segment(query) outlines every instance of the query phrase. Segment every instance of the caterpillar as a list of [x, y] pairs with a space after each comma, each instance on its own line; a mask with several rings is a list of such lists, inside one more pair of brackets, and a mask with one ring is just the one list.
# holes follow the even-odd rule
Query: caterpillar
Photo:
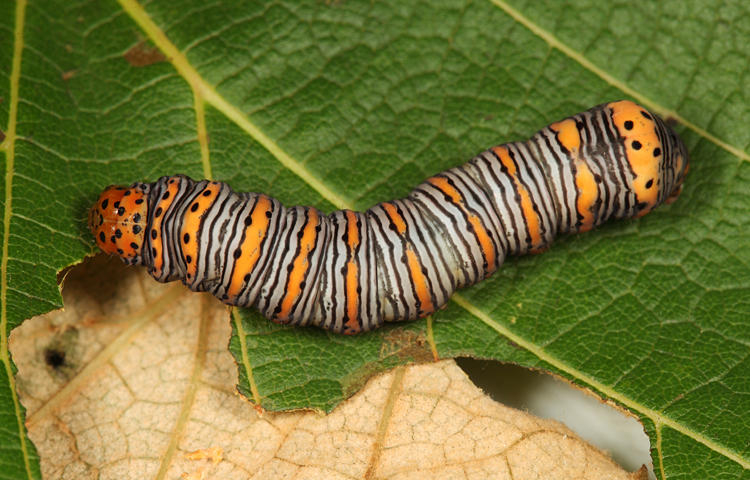
[[672, 203], [680, 193], [689, 162], [684, 143], [660, 118], [629, 100], [600, 105], [545, 127], [525, 142], [513, 142], [489, 148], [467, 163], [428, 178], [403, 199], [380, 203], [363, 212], [340, 210], [327, 215], [312, 207], [296, 206], [287, 208], [263, 193], [236, 193], [225, 183], [206, 180], [196, 181], [182, 175], [165, 176], [152, 183], [135, 183], [128, 187], [111, 186], [104, 190], [89, 213], [89, 226], [100, 249], [119, 256], [128, 264], [148, 266], [150, 274], [161, 283], [180, 279], [193, 291], [209, 291], [227, 304], [256, 308], [268, 318], [279, 323], [318, 326], [344, 335], [368, 331], [389, 322], [416, 319], [443, 307], [455, 290], [481, 281], [500, 267], [506, 256], [544, 251], [558, 234], [587, 231], [610, 218], [641, 217], [663, 202]]

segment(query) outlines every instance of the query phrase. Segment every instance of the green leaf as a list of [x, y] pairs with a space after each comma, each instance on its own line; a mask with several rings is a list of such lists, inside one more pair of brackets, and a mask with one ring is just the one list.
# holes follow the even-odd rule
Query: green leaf
[[[61, 306], [56, 274], [95, 250], [85, 225], [86, 210], [103, 186], [179, 173], [227, 181], [236, 189], [271, 193], [287, 205], [365, 209], [378, 201], [403, 196], [424, 177], [460, 163], [493, 144], [526, 138], [546, 124], [605, 101], [629, 97], [676, 120], [692, 156], [692, 168], [679, 201], [638, 220], [615, 222], [589, 234], [563, 238], [546, 254], [510, 260], [493, 278], [456, 295], [447, 309], [434, 316], [434, 344], [440, 357], [471, 355], [549, 369], [599, 393], [639, 415], [651, 437], [655, 467], [660, 478], [743, 478], [750, 463], [750, 354], [750, 130], [750, 110], [746, 74], [750, 53], [750, 13], [746, 2], [576, 2], [369, 2], [365, 1], [262, 3], [222, 6], [198, 1], [121, 3], [4, 2], [0, 30], [0, 116], [3, 167], [0, 284], [0, 444], [0, 478], [39, 478], [37, 456], [23, 429], [23, 410], [16, 397], [7, 334], [25, 319]], [[411, 322], [349, 339], [313, 329], [285, 329], [244, 310], [232, 316], [235, 332], [230, 347], [240, 366], [240, 390], [269, 409], [313, 407], [329, 410], [354, 391], [373, 373], [401, 363], [432, 358], [426, 321]]]

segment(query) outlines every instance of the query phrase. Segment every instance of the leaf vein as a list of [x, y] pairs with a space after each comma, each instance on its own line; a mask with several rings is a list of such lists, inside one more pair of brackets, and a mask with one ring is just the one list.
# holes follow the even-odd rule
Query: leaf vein
[[686, 119], [673, 110], [666, 107], [651, 99], [634, 89], [596, 65], [579, 52], [570, 47], [555, 36], [535, 23], [502, 0], [488, 0], [491, 2], [533, 33], [545, 41], [553, 48], [558, 50], [590, 71], [612, 86], [621, 90], [626, 94], [636, 99], [646, 107], [665, 117], [673, 118], [705, 139], [713, 143], [737, 157], [745, 161], [750, 161], [750, 154], [720, 139], [703, 128]]
[[544, 362], [589, 385], [600, 392], [633, 410], [637, 411], [650, 418], [655, 424], [667, 426], [696, 441], [739, 464], [746, 469], [750, 468], [750, 461], [738, 453], [712, 440], [701, 433], [694, 431], [677, 421], [656, 410], [652, 409], [598, 381], [589, 375], [567, 364], [521, 336], [516, 334], [497, 322], [458, 293], [450, 299], [474, 316], [499, 333], [536, 356]]
[[12, 214], [12, 191], [14, 172], [16, 126], [19, 100], [19, 86], [21, 74], [21, 59], [24, 47], [24, 37], [26, 0], [18, 0], [16, 3], [14, 33], [14, 42], [10, 79], [10, 99], [8, 123], [4, 145], [6, 153], [5, 194], [3, 221], [2, 256], [0, 260], [0, 355], [8, 382], [8, 387], [16, 419], [16, 429], [11, 435], [17, 436], [27, 478], [34, 478], [31, 465], [23, 419], [23, 414], [16, 391], [15, 379], [8, 348], [8, 322], [7, 301], [9, 288], [8, 281], [8, 265], [10, 230]]

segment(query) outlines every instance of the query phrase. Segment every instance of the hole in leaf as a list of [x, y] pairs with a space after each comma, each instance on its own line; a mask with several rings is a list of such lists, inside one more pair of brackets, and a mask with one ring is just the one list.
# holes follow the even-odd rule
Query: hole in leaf
[[457, 358], [457, 362], [475, 384], [495, 400], [511, 407], [526, 411], [538, 417], [553, 419], [564, 424], [582, 438], [598, 448], [609, 453], [612, 459], [625, 469], [632, 472], [646, 465], [651, 479], [655, 479], [650, 451], [650, 442], [640, 422], [635, 418], [603, 402], [598, 398], [552, 375], [511, 364], [468, 358]]

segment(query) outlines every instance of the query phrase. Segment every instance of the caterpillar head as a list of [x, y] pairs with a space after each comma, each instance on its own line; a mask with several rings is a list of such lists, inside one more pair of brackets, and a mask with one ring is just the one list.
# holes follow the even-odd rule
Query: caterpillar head
[[146, 230], [148, 201], [148, 185], [139, 183], [130, 187], [116, 186], [109, 186], [100, 195], [97, 201], [89, 212], [88, 224], [100, 249], [109, 254], [115, 254], [123, 258], [125, 262], [135, 264], [140, 263], [142, 247], [144, 243], [144, 231]]
[[672, 180], [671, 184], [667, 183], [671, 188], [671, 190], [665, 190], [665, 203], [669, 204], [675, 201], [682, 191], [685, 177], [689, 170], [689, 158], [686, 147], [681, 139], [669, 127], [665, 125], [671, 138], [671, 145], [673, 145], [673, 149], [671, 161], [668, 165], [671, 169], [672, 176]]
[[689, 166], [689, 159], [685, 145], [682, 141], [664, 121], [644, 108], [630, 101], [621, 101], [608, 104], [612, 112], [612, 118], [623, 142], [628, 163], [634, 176], [631, 188], [637, 199], [633, 214], [638, 217], [644, 215], [662, 202], [671, 203], [678, 197], [682, 189], [682, 185]]

